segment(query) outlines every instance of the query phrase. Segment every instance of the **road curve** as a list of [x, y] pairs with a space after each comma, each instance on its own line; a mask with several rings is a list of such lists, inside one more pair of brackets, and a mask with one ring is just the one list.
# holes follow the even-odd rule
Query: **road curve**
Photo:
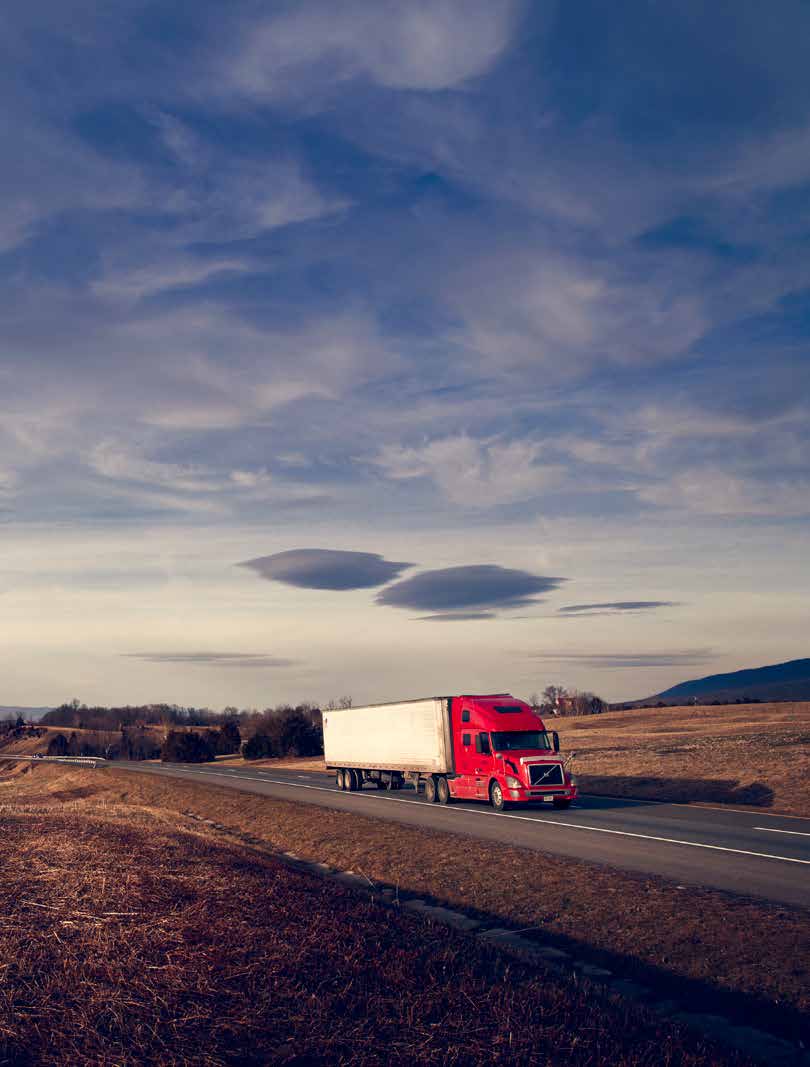
[[398, 823], [473, 836], [480, 839], [613, 866], [627, 870], [666, 877], [684, 885], [707, 886], [784, 904], [810, 907], [810, 820], [756, 812], [584, 795], [568, 812], [545, 808], [515, 809], [499, 814], [483, 803], [461, 802], [444, 807], [428, 803], [409, 788], [391, 793], [369, 789], [354, 793], [338, 792], [332, 777], [316, 772], [252, 768], [248, 766], [166, 764], [117, 762], [111, 767], [211, 784], [290, 801], [352, 811]]

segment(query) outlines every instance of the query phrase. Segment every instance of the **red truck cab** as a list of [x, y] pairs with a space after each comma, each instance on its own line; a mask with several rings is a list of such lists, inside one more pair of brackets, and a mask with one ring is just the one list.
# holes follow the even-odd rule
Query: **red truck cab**
[[491, 695], [464, 695], [451, 698], [450, 717], [455, 774], [448, 776], [449, 796], [460, 799], [477, 799], [489, 801], [498, 811], [511, 804], [543, 803], [565, 809], [577, 795], [577, 781], [559, 754], [559, 742], [556, 732], [548, 733], [540, 716], [527, 704], [507, 694]]

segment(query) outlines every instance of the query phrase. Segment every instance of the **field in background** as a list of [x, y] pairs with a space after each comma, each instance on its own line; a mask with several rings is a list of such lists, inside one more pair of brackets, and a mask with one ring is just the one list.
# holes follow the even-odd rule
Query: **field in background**
[[[273, 858], [216, 837], [170, 807], [145, 805], [144, 787], [122, 772], [84, 772], [44, 766], [32, 768], [0, 789], [0, 867], [5, 901], [0, 939], [0, 1062], [134, 1064], [333, 1063], [384, 1064], [550, 1063], [640, 1065], [744, 1062], [636, 1005], [596, 997], [587, 982], [540, 972], [492, 952], [471, 938], [382, 906], [339, 886], [287, 868]], [[176, 799], [186, 805], [192, 795], [181, 790]]]
[[219, 839], [256, 842], [362, 874], [376, 884], [383, 883], [451, 904], [494, 923], [538, 931], [543, 940], [654, 989], [696, 1011], [715, 1011], [809, 1041], [806, 1013], [810, 1007], [807, 961], [810, 957], [810, 913], [805, 910], [767, 904], [711, 890], [678, 885], [664, 880], [470, 839], [463, 836], [392, 825], [382, 820], [237, 792], [228, 789], [111, 769], [95, 772], [39, 764], [11, 787], [0, 787], [0, 802], [14, 799], [9, 811], [53, 811], [55, 806], [89, 818], [121, 811], [157, 818], [165, 827], [189, 826], [189, 812], [227, 828]]
[[622, 796], [760, 807], [810, 817], [810, 702], [743, 705], [697, 706], [626, 710], [578, 718], [559, 717], [548, 720], [549, 727], [558, 730], [564, 750], [578, 753], [574, 765], [582, 791]]

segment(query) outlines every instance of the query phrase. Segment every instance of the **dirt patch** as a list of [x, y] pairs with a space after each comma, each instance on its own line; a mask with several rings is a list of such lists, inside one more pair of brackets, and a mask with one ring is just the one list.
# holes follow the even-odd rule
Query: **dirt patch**
[[401, 826], [349, 813], [278, 801], [225, 789], [117, 771], [89, 772], [42, 766], [19, 791], [16, 810], [40, 804], [46, 780], [50, 789], [61, 792], [88, 781], [105, 783], [98, 797], [74, 802], [79, 811], [112, 810], [125, 799], [129, 810], [147, 811], [163, 820], [183, 821], [183, 812], [194, 812], [227, 827], [230, 832], [343, 869], [353, 869], [376, 883], [385, 883], [461, 907], [474, 915], [541, 931], [544, 939], [626, 976], [657, 987], [694, 1010], [717, 1010], [795, 1038], [806, 1034], [807, 1020], [800, 1017], [810, 1009], [810, 912], [767, 904], [715, 891], [679, 886], [670, 882], [448, 834]]
[[598, 999], [587, 985], [544, 974], [489, 952], [472, 939], [375, 905], [356, 894], [289, 870], [276, 862], [160, 825], [146, 815], [104, 818], [64, 809], [58, 813], [3, 815], [0, 867], [6, 903], [0, 928], [0, 1061], [16, 1064], [247, 1064], [280, 1063], [391, 1064], [546, 1063], [644, 1065], [743, 1062], [632, 1005]]

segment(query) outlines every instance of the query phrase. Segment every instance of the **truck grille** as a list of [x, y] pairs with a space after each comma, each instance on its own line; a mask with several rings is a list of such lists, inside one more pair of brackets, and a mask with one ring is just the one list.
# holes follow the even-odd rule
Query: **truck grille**
[[529, 764], [530, 783], [532, 786], [539, 785], [545, 786], [550, 785], [555, 785], [559, 786], [564, 784], [562, 769], [561, 764], [556, 763], [552, 764]]

